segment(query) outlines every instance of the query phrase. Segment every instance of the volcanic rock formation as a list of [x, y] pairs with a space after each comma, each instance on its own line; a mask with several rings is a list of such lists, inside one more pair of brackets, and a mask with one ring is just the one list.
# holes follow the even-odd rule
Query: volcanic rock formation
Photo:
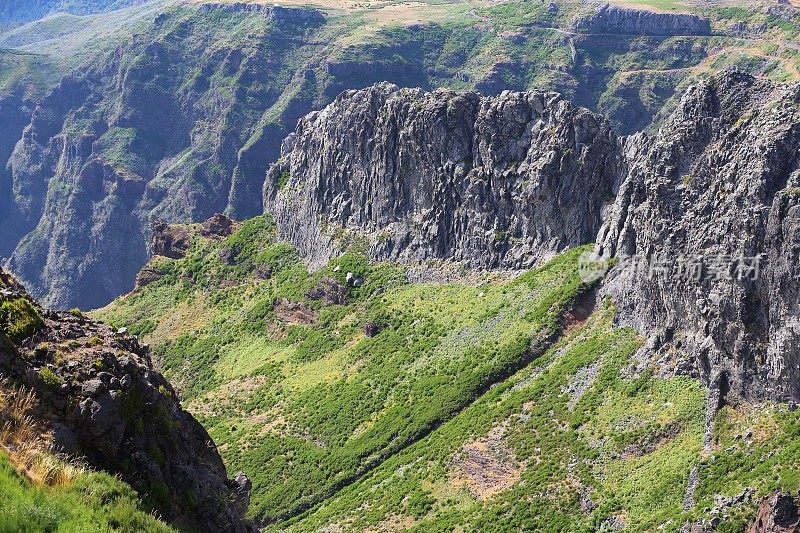
[[552, 92], [505, 92], [495, 98], [440, 90], [428, 93], [383, 83], [364, 90], [345, 92], [323, 111], [306, 116], [284, 144], [283, 156], [268, 172], [264, 194], [265, 211], [274, 213], [282, 235], [315, 264], [320, 264], [355, 240], [365, 238], [375, 258], [414, 262], [430, 258], [445, 258], [484, 268], [526, 268], [557, 252], [593, 240], [600, 225], [602, 208], [613, 196], [620, 151], [618, 140], [605, 118], [571, 104]]
[[667, 354], [672, 346], [689, 355], [688, 360], [666, 361], [746, 398], [783, 399], [800, 397], [800, 219], [800, 84], [779, 85], [732, 70], [691, 88], [673, 114], [654, 136], [637, 135], [626, 142], [627, 177], [622, 185], [612, 215], [597, 238], [600, 255], [623, 258], [604, 284], [604, 293], [612, 296], [620, 310], [621, 320], [651, 335], [649, 351]]

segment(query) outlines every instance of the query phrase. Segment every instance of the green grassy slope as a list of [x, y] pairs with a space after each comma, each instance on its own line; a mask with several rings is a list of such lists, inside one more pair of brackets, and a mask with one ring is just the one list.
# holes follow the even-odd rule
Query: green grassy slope
[[[211, 240], [195, 235], [188, 257], [178, 260], [159, 258], [149, 266], [163, 277], [94, 314], [99, 317], [130, 328], [153, 345], [156, 358], [217, 442], [230, 469], [246, 471], [255, 482], [251, 514], [278, 529], [317, 530], [321, 527], [366, 530], [532, 529], [592, 531], [619, 520], [630, 531], [678, 530], [686, 520], [709, 519], [716, 495], [733, 496], [750, 486], [760, 495], [777, 488], [796, 491], [800, 478], [800, 451], [796, 442], [800, 416], [779, 405], [725, 407], [715, 423], [711, 447], [703, 449], [706, 389], [687, 377], [658, 377], [634, 370], [632, 357], [641, 342], [632, 331], [613, 327], [614, 307], [604, 301], [589, 319], [562, 313], [587, 289], [575, 276], [579, 248], [511, 281], [488, 278], [477, 284], [414, 284], [407, 282], [401, 266], [369, 263], [355, 252], [335, 260], [319, 272], [309, 273], [292, 248], [274, 241], [274, 226], [259, 216], [227, 239]], [[348, 271], [364, 278], [364, 286], [348, 289], [347, 302], [335, 305], [308, 297], [328, 277], [345, 286]], [[720, 531], [735, 531], [753, 515], [756, 501], [746, 501], [726, 511]], [[682, 510], [691, 469], [701, 472], [693, 508]], [[379, 325], [380, 332], [370, 338], [363, 332], [365, 325]]]
[[82, 533], [87, 532], [168, 532], [173, 530], [152, 516], [143, 511], [137, 493], [116, 478], [107, 474], [94, 472], [83, 472], [66, 485], [48, 486], [34, 485], [18, 473], [8, 460], [4, 452], [0, 453], [0, 531], [37, 532], [50, 531]]
[[[507, 284], [489, 283], [480, 286], [408, 284], [398, 267], [370, 264], [357, 254], [346, 255], [311, 275], [287, 245], [272, 242], [273, 227], [265, 218], [249, 220], [239, 233], [220, 243], [199, 239], [186, 259], [157, 264], [167, 275], [97, 314], [100, 318], [128, 326], [153, 344], [156, 356], [174, 383], [182, 384], [184, 397], [214, 438], [231, 468], [245, 470], [254, 482], [253, 515], [277, 520], [294, 515], [432, 430], [546, 347], [558, 330], [561, 312], [586, 288], [576, 277], [577, 249]], [[345, 305], [325, 305], [306, 296], [327, 276], [344, 283], [348, 271], [364, 278], [364, 286], [350, 289]], [[280, 301], [301, 304], [317, 317], [311, 323], [291, 325], [282, 315]], [[368, 322], [383, 329], [370, 338], [363, 331]], [[228, 267], [221, 258], [233, 250], [237, 265]], [[272, 268], [272, 279], [260, 281], [254, 273]]]
[[[460, 527], [466, 530], [598, 531], [619, 520], [627, 531], [678, 531], [687, 521], [710, 520], [717, 496], [734, 497], [750, 486], [757, 497], [777, 489], [796, 491], [800, 482], [800, 452], [796, 438], [800, 416], [779, 405], [725, 407], [720, 413], [714, 427], [711, 448], [702, 452], [706, 391], [698, 382], [684, 377], [657, 378], [648, 373], [630, 374], [630, 359], [640, 342], [631, 330], [612, 328], [614, 308], [606, 303], [582, 326], [560, 340], [548, 353], [498, 386], [424, 440], [417, 442], [353, 485], [310, 512], [282, 526], [292, 530], [311, 531], [330, 525], [352, 530], [405, 528], [415, 531], [445, 531]], [[719, 531], [742, 531], [754, 514], [754, 500], [721, 509]], [[694, 495], [696, 505], [684, 512], [683, 503], [690, 471], [698, 467], [701, 481]], [[493, 462], [498, 455], [519, 472], [512, 476]], [[478, 469], [469, 470], [469, 453], [483, 459]], [[486, 490], [487, 481], [501, 489], [496, 494]]]
[[142, 2], [142, 0], [28, 0], [21, 2], [10, 0], [1, 0], [0, 5], [0, 30], [6, 29], [39, 19], [51, 13], [64, 12], [79, 15], [98, 13], [118, 9]]
[[[648, 375], [628, 380], [619, 375], [640, 342], [631, 331], [611, 328], [614, 311], [608, 304], [539, 359], [491, 391], [429, 437], [406, 450], [369, 476], [293, 524], [298, 530], [313, 530], [324, 524], [344, 524], [356, 530], [380, 526], [389, 518], [424, 531], [449, 530], [458, 525], [470, 530], [590, 531], [610, 517], [623, 512], [631, 530], [648, 531], [679, 513], [690, 468], [698, 460], [703, 434], [705, 392], [699, 384], [687, 379], [654, 380]], [[506, 489], [495, 495], [479, 486], [480, 475], [503, 474], [492, 461], [499, 449], [511, 459], [506, 462], [522, 472], [509, 487], [500, 475], [487, 484]], [[464, 455], [472, 451], [484, 459], [482, 471], [468, 471]], [[655, 450], [641, 455], [624, 451], [651, 442], [658, 444]], [[581, 499], [594, 502], [581, 508]], [[492, 444], [484, 450], [480, 446], [483, 442]]]
[[18, 27], [0, 33], [0, 47], [7, 47], [57, 58], [63, 73], [79, 65], [81, 61], [89, 59], [120, 44], [130, 37], [131, 33], [148, 26], [159, 13], [175, 2], [174, 0], [149, 0], [108, 12], [95, 13], [79, 10], [53, 12], [43, 18], [38, 18]]
[[47, 56], [23, 52], [12, 49], [0, 49], [0, 97], [12, 95], [25, 99], [35, 100], [44, 96], [49, 88], [57, 83], [59, 76], [59, 69], [53, 60]]

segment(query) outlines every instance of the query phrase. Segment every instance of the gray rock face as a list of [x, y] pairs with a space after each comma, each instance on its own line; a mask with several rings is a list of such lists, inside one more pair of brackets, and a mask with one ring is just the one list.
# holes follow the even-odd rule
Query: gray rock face
[[155, 221], [151, 226], [151, 235], [149, 243], [149, 248], [152, 255], [178, 259], [184, 257], [190, 246], [191, 242], [191, 236], [188, 228], [184, 226], [170, 225], [162, 221]]
[[574, 24], [575, 28], [580, 31], [596, 33], [607, 33], [629, 35], [647, 35], [670, 36], [686, 35], [699, 36], [711, 34], [711, 27], [709, 19], [690, 14], [676, 13], [661, 13], [645, 10], [629, 9], [612, 6], [605, 4], [594, 14], [578, 19]]
[[453, 259], [475, 267], [516, 269], [528, 267], [564, 249], [592, 241], [600, 225], [602, 207], [613, 195], [620, 150], [618, 141], [605, 118], [572, 105], [553, 92], [505, 92], [495, 98], [440, 90], [430, 93], [380, 83], [368, 89], [345, 92], [323, 111], [306, 116], [284, 145], [282, 158], [269, 170], [264, 191], [265, 211], [275, 215], [281, 234], [317, 265], [352, 243], [365, 242], [375, 258], [414, 262], [432, 258]]
[[612, 296], [619, 307], [621, 321], [651, 335], [647, 350], [656, 359], [676, 348], [690, 358], [672, 362], [667, 354], [663, 362], [678, 371], [695, 374], [745, 399], [783, 399], [800, 397], [800, 162], [800, 84], [777, 85], [732, 71], [691, 88], [671, 117], [653, 137], [635, 136], [625, 144], [628, 169], [611, 216], [598, 237], [598, 250], [605, 256], [649, 258], [636, 270], [633, 261], [623, 259], [606, 280], [602, 292]]

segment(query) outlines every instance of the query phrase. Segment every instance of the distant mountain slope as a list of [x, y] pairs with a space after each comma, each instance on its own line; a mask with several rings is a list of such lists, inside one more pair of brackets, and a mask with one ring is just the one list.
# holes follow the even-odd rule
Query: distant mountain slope
[[62, 12], [80, 15], [92, 14], [143, 3], [148, 0], [0, 0], [0, 30], [6, 29], [39, 19], [53, 13]]
[[114, 47], [127, 40], [135, 29], [150, 22], [167, 6], [176, 2], [168, 0], [150, 0], [127, 7], [89, 15], [77, 15], [72, 13], [58, 12], [6, 31], [0, 34], [0, 47], [15, 49], [47, 56], [57, 61], [63, 75], [82, 62]]
[[[29, 105], [27, 134], [16, 128], [3, 134], [17, 137], [15, 153], [0, 165], [0, 257], [13, 257], [11, 266], [37, 296], [53, 306], [90, 308], [101, 305], [132, 287], [135, 274], [148, 258], [145, 247], [150, 220], [157, 218], [178, 222], [200, 221], [219, 211], [241, 219], [263, 213], [261, 193], [268, 168], [280, 155], [280, 143], [306, 113], [325, 106], [344, 90], [364, 88], [382, 81], [430, 90], [440, 87], [496, 95], [505, 90], [556, 91], [577, 106], [602, 112], [620, 135], [641, 130], [692, 79], [732, 63], [780, 80], [798, 76], [792, 39], [798, 29], [796, 13], [788, 6], [766, 9], [698, 8], [694, 18], [614, 10], [613, 20], [601, 16], [586, 29], [576, 23], [600, 8], [574, 3], [505, 2], [484, 4], [476, 0], [445, 3], [322, 3], [319, 10], [290, 6], [277, 9], [262, 1], [256, 11], [234, 3], [194, 2], [152, 13], [144, 5], [126, 8], [136, 22], [102, 43], [93, 40], [93, 25], [114, 27], [118, 12], [77, 20], [71, 15], [53, 17], [10, 33], [7, 41], [30, 51], [40, 45], [66, 66], [88, 50], [99, 50], [34, 109]], [[689, 29], [698, 21], [711, 24], [712, 35]], [[665, 21], [668, 35], [650, 35], [649, 30]], [[765, 38], [778, 48], [764, 49]], [[132, 28], [133, 35], [117, 41]]]

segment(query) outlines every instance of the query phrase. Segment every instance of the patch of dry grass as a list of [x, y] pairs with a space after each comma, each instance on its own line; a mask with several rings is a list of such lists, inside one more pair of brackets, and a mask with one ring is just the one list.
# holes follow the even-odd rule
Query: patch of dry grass
[[5, 379], [0, 379], [0, 444], [7, 453], [12, 464], [35, 484], [51, 486], [69, 485], [84, 470], [81, 466], [69, 463], [58, 458], [52, 452], [52, 438], [34, 419], [31, 414], [38, 401], [34, 392], [23, 387], [15, 387]]

